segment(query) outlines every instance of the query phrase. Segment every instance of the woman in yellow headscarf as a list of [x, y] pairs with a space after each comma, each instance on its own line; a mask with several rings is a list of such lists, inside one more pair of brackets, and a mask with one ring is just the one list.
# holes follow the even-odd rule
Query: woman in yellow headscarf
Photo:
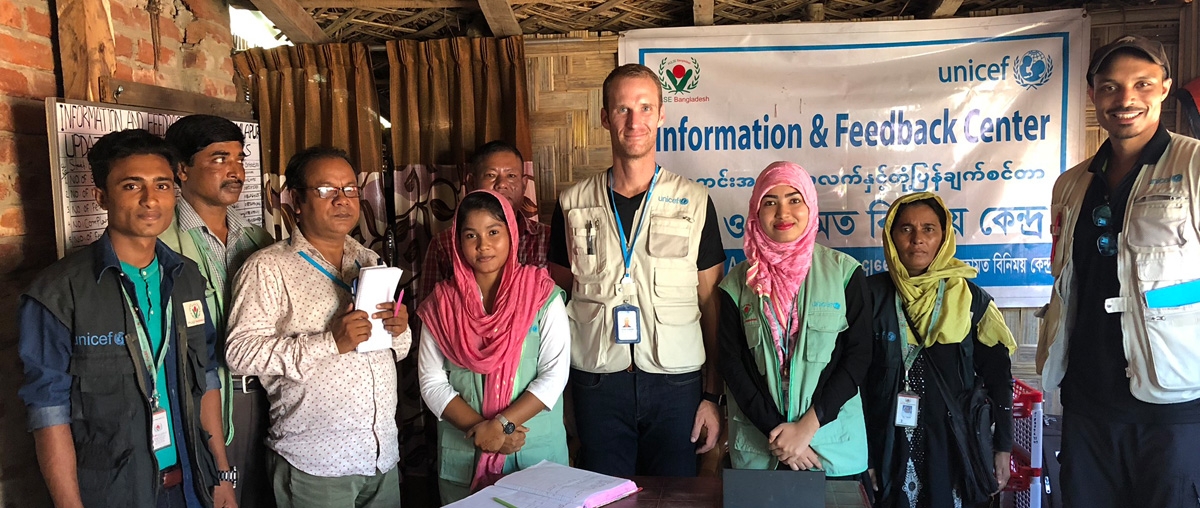
[[872, 365], [863, 386], [871, 473], [875, 483], [877, 508], [934, 508], [972, 506], [963, 502], [959, 452], [948, 427], [947, 408], [936, 374], [955, 400], [974, 389], [977, 379], [987, 388], [995, 424], [992, 442], [995, 476], [999, 488], [1008, 482], [1012, 435], [1012, 393], [1009, 355], [1016, 349], [1015, 342], [990, 295], [968, 280], [976, 276], [976, 270], [954, 257], [956, 246], [950, 211], [936, 194], [919, 192], [896, 199], [887, 213], [883, 245], [888, 271], [867, 278], [873, 308], [874, 346]]

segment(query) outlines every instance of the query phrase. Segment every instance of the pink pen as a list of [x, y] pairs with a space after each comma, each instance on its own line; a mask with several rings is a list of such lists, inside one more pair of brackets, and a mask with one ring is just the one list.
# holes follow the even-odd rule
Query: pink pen
[[401, 305], [402, 305], [402, 301], [404, 296], [404, 289], [402, 289], [399, 294], [394, 305], [394, 313], [393, 317], [398, 316], [398, 312]]

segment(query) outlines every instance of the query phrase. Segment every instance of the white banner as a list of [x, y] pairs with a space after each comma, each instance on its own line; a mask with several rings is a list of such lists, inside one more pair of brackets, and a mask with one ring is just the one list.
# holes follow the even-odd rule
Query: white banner
[[957, 256], [980, 270], [977, 280], [1005, 307], [1039, 307], [1049, 298], [1050, 194], [1056, 176], [1084, 157], [1084, 105], [1089, 23], [1081, 9], [1023, 15], [946, 20], [759, 25], [638, 30], [625, 33], [620, 46], [620, 63], [641, 63], [656, 71], [663, 82], [665, 122], [658, 132], [658, 163], [707, 186], [720, 216], [729, 267], [742, 260], [742, 233], [755, 176], [773, 160], [790, 160], [811, 172], [819, 194], [819, 242], [857, 257], [868, 275], [884, 271], [881, 230], [888, 205], [900, 195], [926, 190], [938, 193], [953, 211], [953, 226], [959, 236]]

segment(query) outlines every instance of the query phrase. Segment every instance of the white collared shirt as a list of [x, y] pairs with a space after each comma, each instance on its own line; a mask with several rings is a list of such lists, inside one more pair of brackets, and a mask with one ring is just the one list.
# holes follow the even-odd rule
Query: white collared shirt
[[[350, 294], [300, 255], [302, 251], [335, 276], [339, 272], [296, 230], [290, 240], [281, 241], [252, 255], [240, 270], [234, 284], [226, 357], [230, 370], [236, 374], [258, 376], [269, 397], [271, 423], [266, 444], [295, 467], [308, 474], [324, 477], [355, 475], [370, 476], [391, 470], [399, 461], [398, 434], [395, 419], [397, 404], [397, 361], [406, 356], [411, 342], [411, 329], [394, 338], [392, 349], [365, 353], [339, 353], [329, 324], [353, 302]], [[356, 278], [360, 267], [378, 265], [379, 256], [347, 236], [340, 266], [341, 280], [348, 284]]]

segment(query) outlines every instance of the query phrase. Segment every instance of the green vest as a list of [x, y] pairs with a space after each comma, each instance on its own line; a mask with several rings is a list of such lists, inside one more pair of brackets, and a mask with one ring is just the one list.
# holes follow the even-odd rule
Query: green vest
[[[454, 502], [470, 494], [470, 487], [480, 455], [473, 442], [465, 437], [465, 433], [446, 420], [440, 420], [438, 424], [438, 453], [439, 485], [443, 504]], [[569, 465], [561, 395], [550, 411], [542, 411], [523, 424], [530, 429], [522, 449], [506, 458], [503, 473], [507, 474], [535, 465], [543, 460]], [[541, 342], [540, 325], [551, 302], [566, 293], [556, 287], [538, 313], [524, 342], [511, 398], [514, 402], [538, 374], [537, 367]], [[486, 376], [456, 365], [447, 360], [444, 367], [448, 373], [449, 383], [469, 406], [478, 412], [482, 412], [482, 401]]]
[[[797, 310], [800, 314], [800, 329], [791, 359], [787, 401], [782, 400], [780, 367], [770, 326], [762, 306], [762, 300], [746, 284], [747, 261], [736, 265], [719, 285], [730, 296], [739, 308], [748, 345], [755, 355], [759, 375], [764, 376], [777, 407], [789, 422], [796, 422], [809, 409], [821, 374], [829, 362], [839, 333], [847, 329], [845, 288], [858, 264], [852, 257], [816, 244], [810, 270], [796, 298]], [[843, 476], [861, 473], [867, 469], [867, 442], [861, 397], [858, 393], [844, 404], [835, 419], [822, 426], [813, 437], [810, 446], [819, 456], [828, 476]], [[769, 451], [767, 438], [741, 411], [733, 397], [728, 396], [730, 455], [735, 469], [775, 469], [779, 463]]]
[[[159, 235], [159, 239], [170, 248], [195, 262], [206, 282], [205, 293], [205, 302], [218, 337], [217, 355], [219, 360], [218, 374], [222, 382], [221, 397], [224, 417], [223, 422], [225, 441], [227, 445], [232, 442], [234, 434], [232, 411], [232, 396], [233, 392], [230, 388], [232, 380], [225, 363], [224, 352], [224, 344], [226, 337], [226, 303], [233, 280], [233, 274], [225, 274], [226, 291], [222, 291], [214, 285], [213, 271], [219, 268], [211, 263], [205, 254], [210, 252], [205, 242], [192, 232], [181, 230], [176, 215], [167, 229]], [[253, 226], [242, 229], [233, 247], [237, 249], [249, 249], [256, 251], [274, 243], [274, 239], [265, 229]]]

